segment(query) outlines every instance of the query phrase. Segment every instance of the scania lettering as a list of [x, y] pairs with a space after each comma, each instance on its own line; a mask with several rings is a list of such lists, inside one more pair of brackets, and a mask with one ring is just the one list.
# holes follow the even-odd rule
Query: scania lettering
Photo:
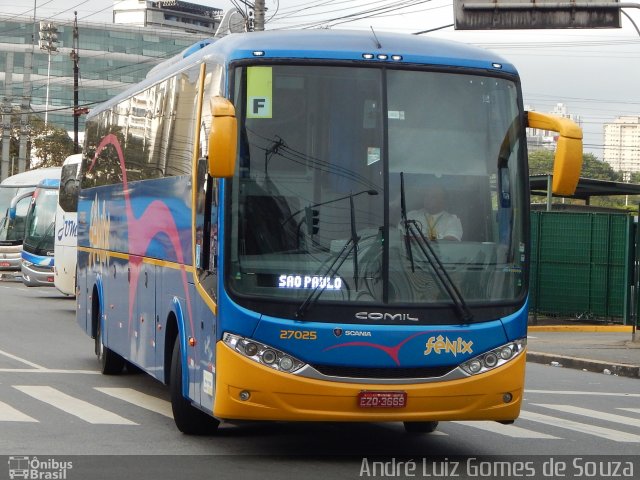
[[[92, 337], [103, 373], [116, 374], [132, 364], [168, 385], [176, 426], [185, 434], [214, 431], [221, 420], [402, 422], [409, 432], [430, 432], [443, 420], [491, 420], [509, 423], [519, 416], [524, 387], [530, 242], [528, 232], [529, 205], [526, 127], [558, 131], [553, 190], [566, 195], [576, 187], [582, 156], [581, 130], [570, 120], [524, 111], [520, 79], [514, 66], [494, 53], [454, 43], [411, 35], [330, 30], [307, 30], [231, 34], [151, 71], [144, 81], [95, 108], [87, 116], [78, 205], [78, 324]], [[464, 230], [460, 241], [448, 240], [425, 228], [436, 229], [423, 214], [425, 191], [443, 189]]]

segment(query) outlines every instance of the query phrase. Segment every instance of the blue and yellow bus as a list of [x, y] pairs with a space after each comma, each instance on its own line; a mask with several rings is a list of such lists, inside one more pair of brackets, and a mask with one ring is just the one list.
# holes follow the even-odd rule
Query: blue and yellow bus
[[[92, 338], [104, 374], [115, 374], [131, 364], [169, 385], [175, 421], [182, 433], [214, 431], [220, 421], [245, 420], [402, 422], [410, 432], [431, 432], [440, 420], [492, 420], [509, 423], [519, 416], [524, 384], [529, 264], [527, 126], [559, 131], [553, 190], [564, 194], [575, 188], [582, 160], [582, 132], [572, 121], [524, 111], [519, 78], [514, 66], [493, 53], [456, 43], [396, 34], [320, 30], [231, 34], [150, 75], [145, 81], [91, 111], [87, 119], [78, 210], [78, 322]], [[448, 214], [460, 223], [462, 234], [452, 240], [425, 228], [429, 221], [420, 217], [426, 191], [443, 190]]]

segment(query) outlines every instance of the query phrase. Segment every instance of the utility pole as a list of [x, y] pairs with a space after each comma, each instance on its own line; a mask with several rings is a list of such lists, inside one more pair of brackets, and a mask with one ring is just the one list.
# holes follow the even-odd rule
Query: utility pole
[[10, 151], [12, 127], [12, 115], [13, 111], [12, 102], [12, 91], [13, 85], [12, 76], [14, 60], [14, 56], [13, 52], [6, 53], [5, 76], [5, 94], [2, 106], [2, 125], [3, 129], [2, 140], [2, 162], [0, 166], [0, 182], [10, 176], [11, 176], [12, 170], [10, 166]]
[[74, 124], [74, 153], [79, 153], [80, 150], [78, 138], [79, 122], [79, 116], [80, 114], [78, 102], [79, 59], [79, 38], [77, 20], [77, 11], [74, 12], [73, 45], [72, 50], [70, 55], [74, 65], [73, 69], [74, 73], [74, 106], [73, 110]]
[[265, 0], [255, 0], [254, 6], [255, 16], [255, 31], [264, 31], [265, 21]]
[[21, 103], [20, 137], [18, 163], [18, 172], [25, 172], [27, 165], [27, 144], [30, 132], [29, 115], [30, 108], [32, 87], [31, 82], [31, 74], [33, 67], [33, 61], [35, 53], [36, 33], [36, 12], [37, 0], [34, 0], [34, 10], [32, 30], [31, 48], [30, 51], [25, 51], [24, 60], [23, 89], [23, 95]]

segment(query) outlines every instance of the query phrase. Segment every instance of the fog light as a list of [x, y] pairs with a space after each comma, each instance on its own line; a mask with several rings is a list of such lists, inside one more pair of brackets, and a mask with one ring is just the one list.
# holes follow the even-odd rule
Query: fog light
[[511, 393], [507, 393], [503, 394], [503, 399], [504, 403], [508, 403], [512, 401], [513, 397]]
[[272, 350], [268, 349], [263, 352], [262, 357], [262, 361], [266, 364], [272, 364], [276, 361], [277, 357], [276, 353]]
[[249, 391], [244, 390], [240, 392], [239, 395], [240, 400], [245, 401], [249, 400], [249, 399], [251, 395]]

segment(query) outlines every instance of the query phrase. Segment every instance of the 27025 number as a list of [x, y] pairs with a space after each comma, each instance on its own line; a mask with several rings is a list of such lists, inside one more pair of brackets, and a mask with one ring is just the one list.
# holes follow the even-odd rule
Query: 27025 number
[[280, 330], [280, 339], [285, 339], [308, 340], [317, 340], [317, 331], [287, 330]]

